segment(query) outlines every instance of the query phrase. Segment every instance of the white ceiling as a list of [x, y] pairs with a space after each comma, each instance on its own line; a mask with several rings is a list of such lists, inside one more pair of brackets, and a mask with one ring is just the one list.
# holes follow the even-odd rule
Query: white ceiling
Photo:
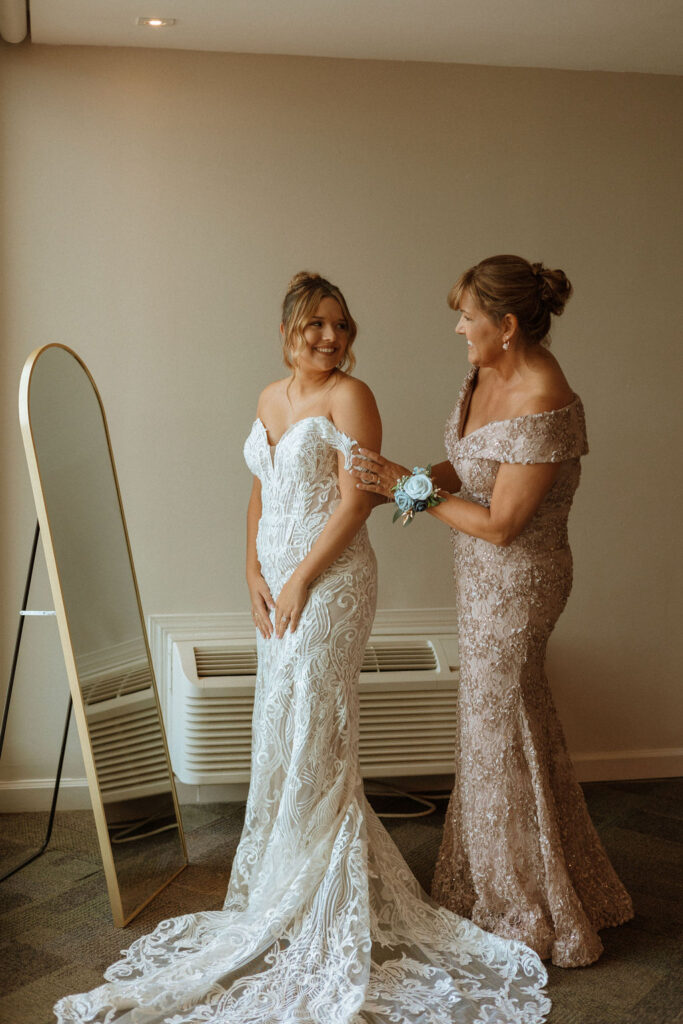
[[[29, 0], [32, 43], [164, 48], [393, 60], [429, 61], [495, 65], [683, 74], [683, 4], [682, 0]], [[137, 17], [176, 18], [176, 26], [158, 29], [138, 27]], [[13, 4], [24, 0], [1, 0]]]

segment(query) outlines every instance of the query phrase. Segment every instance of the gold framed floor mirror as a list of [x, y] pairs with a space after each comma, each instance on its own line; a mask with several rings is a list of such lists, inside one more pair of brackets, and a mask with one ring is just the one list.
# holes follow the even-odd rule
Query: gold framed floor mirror
[[103, 403], [93, 378], [82, 359], [67, 346], [55, 343], [39, 348], [28, 357], [21, 376], [19, 399], [20, 422], [42, 541], [114, 922], [122, 928], [187, 865], [187, 852], [115, 464]]

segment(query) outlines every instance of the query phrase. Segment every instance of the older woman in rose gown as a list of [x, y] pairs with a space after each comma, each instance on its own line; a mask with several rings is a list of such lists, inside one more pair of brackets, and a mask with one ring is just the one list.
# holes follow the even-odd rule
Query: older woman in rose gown
[[[564, 273], [512, 255], [489, 258], [464, 273], [449, 294], [449, 305], [461, 314], [456, 331], [466, 338], [470, 367], [444, 431], [448, 460], [433, 467], [433, 479], [445, 499], [428, 513], [452, 529], [461, 664], [458, 725], [455, 740], [455, 780], [431, 893], [438, 902], [500, 936], [518, 939], [561, 967], [593, 963], [603, 952], [598, 930], [627, 921], [633, 914], [632, 903], [611, 865], [592, 824], [569, 757], [544, 670], [547, 641], [572, 589], [572, 561], [566, 523], [580, 474], [580, 457], [588, 452], [583, 406], [546, 346], [551, 314], [560, 315], [572, 289]], [[392, 486], [410, 470], [363, 449], [356, 468], [359, 488], [393, 498]]]

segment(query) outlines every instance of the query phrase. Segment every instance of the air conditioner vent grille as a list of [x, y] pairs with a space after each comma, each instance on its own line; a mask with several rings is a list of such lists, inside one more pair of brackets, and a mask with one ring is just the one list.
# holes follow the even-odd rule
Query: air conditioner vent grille
[[165, 748], [155, 707], [117, 715], [113, 714], [101, 722], [93, 722], [90, 729], [95, 762], [97, 766], [99, 783], [104, 798], [114, 799], [117, 793], [122, 798], [133, 791], [140, 795], [168, 788], [168, 774]]
[[145, 664], [102, 678], [97, 678], [90, 681], [86, 680], [81, 682], [81, 689], [85, 704], [91, 706], [101, 702], [125, 696], [143, 691], [151, 687], [151, 677], [146, 661]]
[[225, 647], [194, 647], [195, 664], [198, 678], [246, 676], [255, 675], [257, 670], [257, 656], [255, 644], [250, 645]]
[[436, 671], [438, 665], [433, 645], [426, 640], [416, 639], [401, 642], [397, 641], [388, 642], [374, 641], [369, 643], [366, 648], [361, 672], [367, 672]]
[[[371, 641], [366, 648], [361, 671], [365, 673], [402, 672], [435, 672], [438, 667], [436, 655], [432, 644], [422, 638], [413, 640], [385, 642]], [[198, 678], [211, 678], [255, 676], [257, 669], [257, 655], [255, 645], [245, 645], [240, 646], [194, 647], [195, 664]]]
[[[393, 691], [360, 694], [360, 754], [361, 770], [365, 775], [377, 774], [407, 762], [420, 772], [441, 771], [452, 761], [456, 719], [456, 690], [424, 689], [398, 697]], [[227, 696], [202, 699], [186, 695], [183, 700], [185, 724], [183, 746], [183, 760], [186, 770], [198, 773], [207, 778], [237, 772], [248, 774], [250, 767], [252, 703], [246, 700]]]

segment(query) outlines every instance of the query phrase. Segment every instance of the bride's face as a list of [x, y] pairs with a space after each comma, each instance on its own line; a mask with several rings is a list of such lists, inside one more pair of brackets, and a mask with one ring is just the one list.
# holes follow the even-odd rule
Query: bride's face
[[503, 332], [472, 300], [466, 291], [462, 298], [459, 309], [460, 317], [455, 329], [457, 334], [466, 336], [468, 359], [473, 366], [482, 367], [491, 365], [499, 360], [503, 354], [502, 343]]
[[333, 370], [342, 360], [348, 344], [349, 328], [340, 305], [335, 298], [326, 297], [320, 303], [303, 330], [303, 336], [306, 344], [298, 359], [298, 368], [321, 372]]

